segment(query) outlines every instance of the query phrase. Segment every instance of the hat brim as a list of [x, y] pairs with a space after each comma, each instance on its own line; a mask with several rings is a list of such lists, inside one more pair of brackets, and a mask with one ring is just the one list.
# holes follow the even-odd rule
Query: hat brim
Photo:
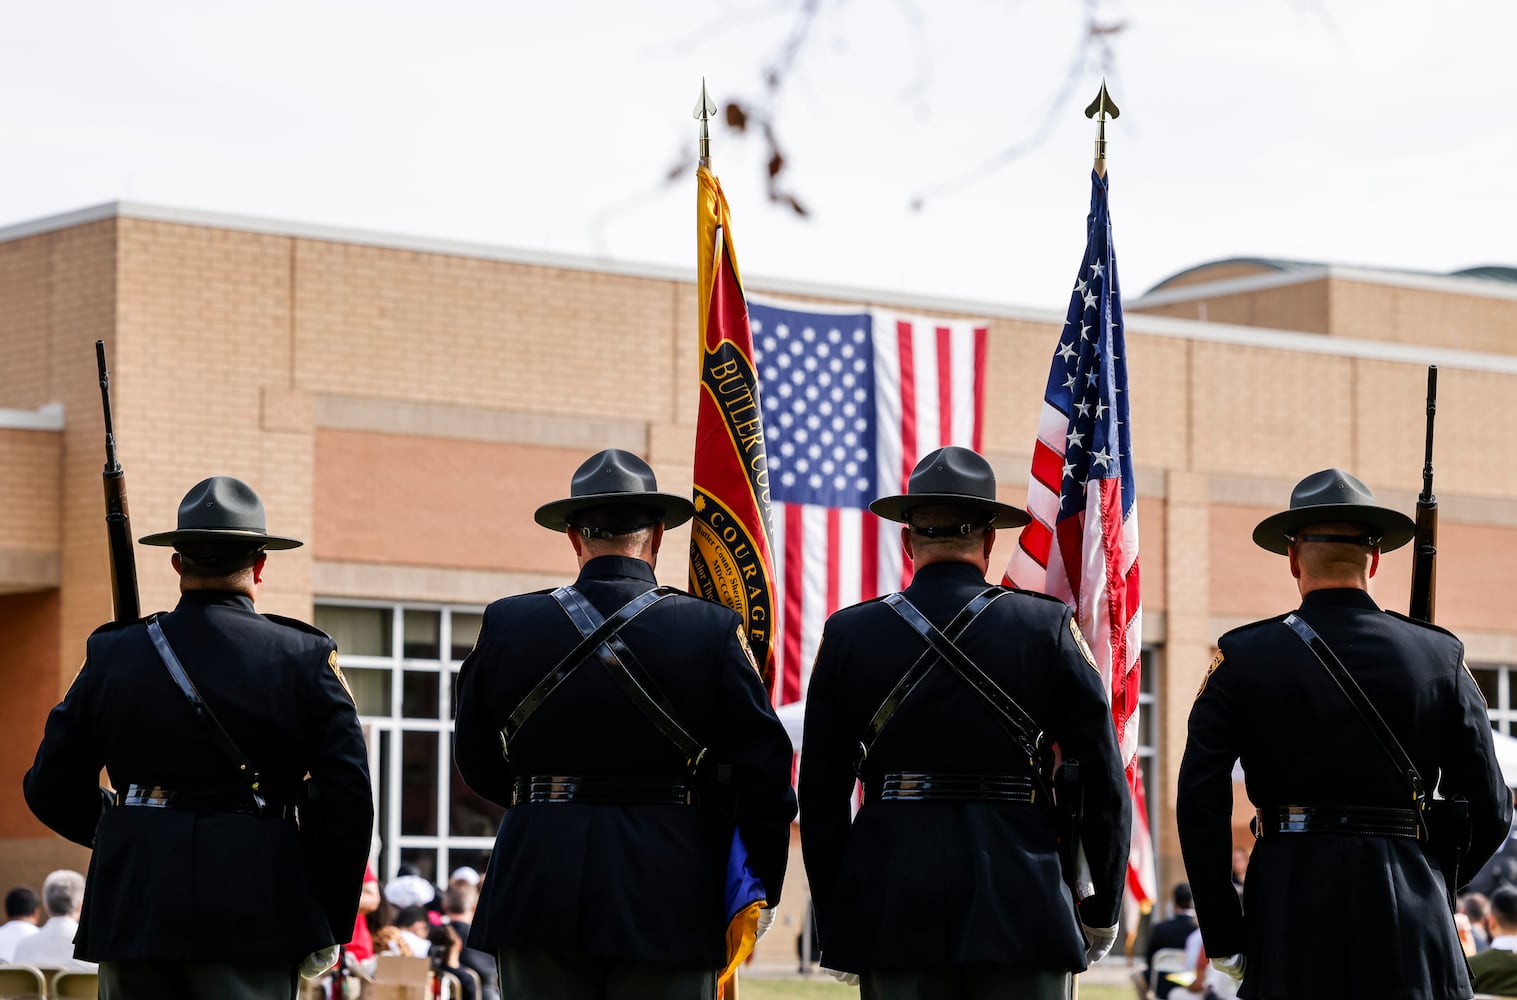
[[990, 527], [1009, 528], [1022, 526], [1030, 522], [1031, 518], [1025, 510], [1011, 505], [976, 497], [959, 494], [908, 494], [879, 498], [870, 504], [869, 509], [878, 516], [896, 522], [905, 523], [907, 513], [914, 508], [930, 505], [952, 505], [982, 510], [993, 516]]
[[1286, 555], [1292, 538], [1302, 527], [1313, 524], [1335, 522], [1362, 524], [1381, 539], [1379, 549], [1384, 553], [1408, 544], [1415, 532], [1415, 523], [1410, 517], [1393, 509], [1370, 505], [1340, 504], [1323, 504], [1293, 508], [1267, 517], [1255, 527], [1252, 537], [1256, 545], [1275, 554]]
[[184, 542], [247, 542], [249, 548], [262, 548], [270, 550], [292, 549], [303, 545], [302, 540], [241, 529], [184, 529], [150, 534], [139, 539], [139, 544], [159, 546], [174, 546]]
[[664, 528], [672, 528], [683, 524], [694, 516], [695, 510], [691, 501], [683, 497], [660, 492], [639, 491], [631, 492], [597, 494], [563, 499], [540, 506], [534, 514], [534, 520], [540, 525], [555, 531], [567, 532], [572, 515], [584, 510], [611, 505], [633, 505], [647, 507], [658, 511]]

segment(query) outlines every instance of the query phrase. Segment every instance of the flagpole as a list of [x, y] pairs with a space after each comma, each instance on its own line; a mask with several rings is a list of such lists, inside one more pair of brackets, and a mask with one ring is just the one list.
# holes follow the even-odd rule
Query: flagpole
[[1103, 78], [1097, 98], [1085, 109], [1085, 117], [1095, 119], [1098, 125], [1093, 168], [1097, 175], [1104, 178], [1106, 173], [1106, 141], [1105, 126], [1108, 118], [1115, 119], [1120, 116], [1120, 111], [1109, 95]]

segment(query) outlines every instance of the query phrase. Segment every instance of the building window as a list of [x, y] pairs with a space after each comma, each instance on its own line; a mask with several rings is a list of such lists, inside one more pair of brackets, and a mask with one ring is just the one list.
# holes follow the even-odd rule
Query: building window
[[1514, 674], [1517, 668], [1507, 664], [1485, 664], [1475, 663], [1468, 667], [1486, 701], [1488, 713], [1493, 729], [1505, 735], [1514, 735], [1514, 726], [1517, 722], [1517, 706], [1514, 702]]
[[483, 872], [504, 809], [472, 793], [454, 766], [451, 747], [453, 694], [459, 666], [476, 640], [483, 619], [480, 608], [317, 599], [313, 622], [334, 638], [368, 738], [371, 774], [375, 791], [377, 828], [382, 844], [378, 870], [383, 879], [393, 878], [404, 863], [431, 881], [443, 883], [451, 871], [465, 864]]
[[1145, 645], [1141, 652], [1137, 769], [1142, 778], [1150, 837], [1156, 864], [1157, 860], [1163, 801], [1156, 784], [1161, 773], [1158, 760], [1159, 734], [1158, 670], [1159, 654], [1157, 646]]

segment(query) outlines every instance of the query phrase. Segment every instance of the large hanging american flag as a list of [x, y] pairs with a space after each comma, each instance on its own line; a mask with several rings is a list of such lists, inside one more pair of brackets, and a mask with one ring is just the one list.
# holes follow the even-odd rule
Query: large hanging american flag
[[1023, 530], [1004, 577], [1006, 584], [1055, 595], [1073, 607], [1111, 694], [1112, 715], [1133, 793], [1133, 826], [1127, 882], [1130, 898], [1141, 904], [1155, 898], [1153, 858], [1140, 775], [1136, 768], [1141, 641], [1138, 526], [1129, 417], [1125, 338], [1105, 179], [1094, 171], [1085, 255], [1070, 298], [1065, 322], [1051, 364], [1032, 462], [1027, 509], [1034, 519]]
[[980, 450], [988, 328], [964, 321], [948, 321], [883, 311], [823, 311], [814, 306], [751, 298], [748, 302], [768, 454], [772, 533], [780, 640], [776, 655], [775, 702], [781, 705], [803, 700], [824, 621], [836, 609], [901, 589], [909, 579], [897, 530], [867, 512], [872, 499], [904, 492], [912, 468], [924, 454], [951, 443]]

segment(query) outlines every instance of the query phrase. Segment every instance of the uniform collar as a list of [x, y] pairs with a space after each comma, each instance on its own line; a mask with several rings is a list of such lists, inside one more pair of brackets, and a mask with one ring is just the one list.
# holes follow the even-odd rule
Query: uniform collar
[[592, 558], [585, 563], [580, 572], [579, 580], [596, 579], [632, 579], [653, 584], [658, 583], [652, 567], [645, 561], [639, 558], [613, 555], [605, 555]]
[[947, 561], [928, 564], [914, 571], [911, 586], [915, 587], [919, 581], [934, 586], [944, 585], [951, 582], [972, 582], [984, 586], [986, 582], [984, 575], [972, 563], [957, 561]]
[[1302, 598], [1301, 609], [1318, 608], [1350, 608], [1377, 611], [1381, 609], [1366, 591], [1358, 588], [1327, 588], [1312, 591]]
[[231, 607], [251, 612], [255, 609], [252, 599], [241, 593], [225, 591], [197, 590], [182, 593], [176, 611], [188, 608], [203, 608], [214, 606]]

